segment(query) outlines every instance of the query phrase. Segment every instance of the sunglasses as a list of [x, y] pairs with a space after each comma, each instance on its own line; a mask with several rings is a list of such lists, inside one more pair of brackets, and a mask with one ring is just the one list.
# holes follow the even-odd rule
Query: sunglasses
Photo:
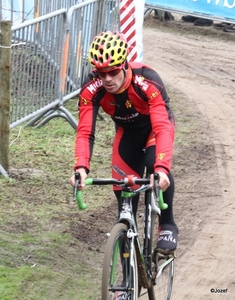
[[113, 77], [117, 75], [121, 72], [122, 68], [118, 68], [108, 71], [103, 72], [99, 71], [96, 70], [96, 74], [101, 78], [106, 78], [104, 77], [109, 76]]

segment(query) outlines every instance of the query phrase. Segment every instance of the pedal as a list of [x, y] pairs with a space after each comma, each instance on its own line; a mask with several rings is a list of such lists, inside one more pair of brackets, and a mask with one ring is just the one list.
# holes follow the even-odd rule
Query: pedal
[[172, 256], [172, 257], [176, 258], [176, 253], [175, 255], [176, 250], [172, 251], [165, 250], [157, 248], [156, 251], [157, 254], [160, 255], [165, 258], [168, 257]]

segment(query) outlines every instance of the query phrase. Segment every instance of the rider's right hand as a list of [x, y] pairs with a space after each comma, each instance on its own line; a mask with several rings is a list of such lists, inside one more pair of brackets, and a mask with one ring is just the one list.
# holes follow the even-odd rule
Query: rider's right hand
[[[170, 182], [169, 178], [165, 173], [161, 172], [157, 172], [159, 176], [159, 180], [158, 183], [159, 187], [163, 192], [167, 190], [166, 189], [170, 186]], [[150, 179], [150, 184], [153, 188], [154, 186], [154, 174], [151, 174]]]
[[[84, 168], [80, 168], [76, 169], [77, 170], [75, 171], [80, 173], [80, 184], [78, 188], [80, 189], [84, 189], [85, 185], [85, 181], [87, 177], [86, 169]], [[70, 178], [69, 182], [73, 187], [75, 184], [75, 175], [74, 175]]]

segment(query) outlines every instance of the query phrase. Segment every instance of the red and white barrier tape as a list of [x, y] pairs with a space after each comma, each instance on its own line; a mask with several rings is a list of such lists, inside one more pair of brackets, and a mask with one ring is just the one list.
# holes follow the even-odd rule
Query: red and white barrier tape
[[129, 48], [128, 62], [129, 61], [134, 61], [137, 59], [138, 55], [136, 46], [136, 12], [135, 1], [131, 0], [120, 0], [120, 27], [121, 31], [125, 36], [126, 37]]

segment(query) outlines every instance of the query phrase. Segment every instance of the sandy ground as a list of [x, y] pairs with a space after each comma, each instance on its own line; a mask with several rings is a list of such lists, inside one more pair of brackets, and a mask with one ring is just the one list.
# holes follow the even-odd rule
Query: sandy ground
[[[203, 300], [218, 299], [235, 300], [235, 294], [235, 205], [235, 109], [235, 42], [229, 38], [225, 39], [214, 36], [213, 29], [206, 28], [203, 34], [191, 24], [187, 26], [194, 30], [194, 34], [190, 34], [186, 31], [177, 30], [177, 23], [173, 31], [173, 24], [161, 27], [156, 21], [156, 26], [145, 27], [143, 40], [144, 48], [144, 62], [155, 68], [171, 91], [182, 94], [192, 109], [199, 112], [203, 120], [202, 129], [207, 132], [214, 149], [214, 155], [212, 161], [210, 158], [210, 167], [201, 172], [200, 159], [198, 163], [198, 174], [196, 169], [187, 172], [187, 180], [191, 177], [191, 183], [197, 183], [197, 188], [193, 188], [190, 193], [190, 184], [184, 185], [183, 181], [177, 183], [178, 187], [182, 192], [182, 198], [178, 192], [175, 205], [176, 217], [180, 230], [180, 241], [176, 263], [176, 269], [173, 300]], [[223, 33], [229, 35], [235, 35], [235, 33]], [[207, 153], [204, 154], [205, 163]]]

